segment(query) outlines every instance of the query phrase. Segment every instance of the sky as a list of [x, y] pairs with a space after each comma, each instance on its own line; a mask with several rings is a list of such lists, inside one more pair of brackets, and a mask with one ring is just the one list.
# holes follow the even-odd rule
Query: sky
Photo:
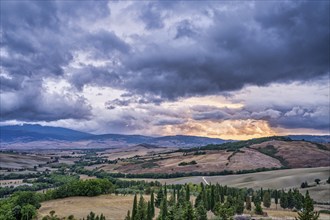
[[330, 78], [329, 64], [330, 56], [329, 1], [14, 1], [2, 0], [1, 5], [1, 63], [0, 125], [30, 123], [71, 128], [96, 134], [106, 133], [137, 134], [157, 136], [182, 134], [229, 139], [245, 139], [275, 135], [298, 134], [329, 134], [330, 126], [329, 110]]

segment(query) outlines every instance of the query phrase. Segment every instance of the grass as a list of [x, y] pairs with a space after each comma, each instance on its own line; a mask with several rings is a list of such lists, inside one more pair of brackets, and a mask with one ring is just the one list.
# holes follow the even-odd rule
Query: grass
[[278, 151], [273, 145], [268, 145], [264, 148], [257, 148], [256, 150], [260, 151], [259, 152], [274, 158], [280, 161], [283, 167], [287, 167], [289, 166], [288, 162], [282, 157], [275, 154], [279, 152]]
[[[121, 220], [125, 218], [127, 211], [132, 209], [132, 207], [134, 196], [132, 195], [128, 195], [124, 196], [120, 195], [100, 195], [102, 196], [90, 197], [71, 197], [67, 198], [48, 201], [42, 203], [40, 208], [38, 212], [38, 219], [42, 219], [43, 216], [48, 215], [50, 211], [54, 210], [59, 217], [66, 217], [70, 215], [74, 215], [76, 219], [83, 219], [92, 211], [97, 214], [103, 213], [107, 220]], [[146, 199], [149, 199], [148, 195], [143, 197]]]

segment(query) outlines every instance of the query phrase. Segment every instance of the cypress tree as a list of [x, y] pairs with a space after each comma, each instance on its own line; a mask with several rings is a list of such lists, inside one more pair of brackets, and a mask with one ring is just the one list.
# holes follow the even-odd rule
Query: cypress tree
[[250, 211], [251, 211], [251, 206], [252, 208], [251, 201], [251, 196], [247, 196], [246, 199], [246, 209]]
[[225, 194], [224, 190], [221, 190], [220, 199], [221, 203], [224, 203], [225, 201]]
[[164, 197], [164, 195], [162, 187], [161, 186], [157, 194], [157, 196], [155, 201], [155, 205], [158, 209], [159, 208]]
[[304, 199], [302, 195], [300, 194], [299, 190], [295, 189], [293, 194], [294, 198], [294, 207], [298, 210], [302, 209], [303, 205], [303, 199]]
[[140, 195], [140, 199], [139, 200], [137, 212], [136, 217], [137, 220], [145, 220], [147, 217], [147, 208], [146, 203], [142, 195]]
[[303, 207], [303, 211], [302, 212], [298, 212], [298, 218], [294, 218], [297, 220], [315, 220], [319, 219], [319, 217], [320, 213], [316, 212], [314, 212], [313, 200], [310, 198], [309, 193], [307, 190], [306, 195], [304, 201]]
[[276, 206], [276, 210], [277, 209], [278, 201], [278, 192], [276, 189], [274, 192], [274, 198]]
[[263, 200], [264, 192], [262, 187], [260, 190], [260, 199]]
[[137, 204], [137, 196], [135, 193], [133, 204], [132, 215], [131, 219], [134, 220], [138, 219], [136, 218], [137, 216], [137, 207], [138, 209]]
[[191, 203], [192, 202], [187, 202], [187, 204], [184, 214], [184, 218], [182, 219], [187, 220], [195, 220], [195, 212]]
[[207, 211], [201, 202], [200, 204], [199, 202], [199, 204], [197, 208], [197, 214], [196, 212], [197, 216], [197, 220], [207, 220]]
[[238, 214], [242, 214], [244, 210], [244, 201], [242, 197], [240, 196], [238, 196], [236, 200], [236, 213]]
[[161, 203], [160, 209], [160, 213], [159, 216], [160, 214], [160, 219], [162, 220], [166, 220], [167, 214], [168, 214], [167, 199], [164, 198]]
[[185, 199], [188, 203], [190, 200], [190, 189], [189, 184], [186, 184], [186, 188], [185, 186], [186, 190]]
[[183, 187], [182, 187], [178, 193], [178, 201], [177, 202], [183, 206], [184, 205], [186, 200], [185, 195], [185, 191]]
[[271, 197], [269, 191], [265, 191], [267, 192], [264, 192], [263, 199], [263, 205], [268, 208], [271, 206]]
[[151, 195], [150, 202], [152, 217], [156, 216], [155, 215], [155, 210], [154, 197], [154, 193], [152, 190]]
[[215, 205], [215, 186], [213, 185], [211, 185], [211, 191], [210, 195], [211, 193], [210, 198], [210, 208], [213, 212]]
[[167, 186], [165, 182], [164, 191], [164, 198], [167, 199]]
[[201, 204], [203, 204], [204, 207], [204, 205], [201, 194], [203, 193], [200, 192], [197, 196], [195, 200], [195, 208], [196, 208]]
[[287, 195], [287, 199], [288, 203], [287, 201], [287, 207], [291, 209], [293, 209], [294, 205], [294, 199], [293, 194], [291, 189], [290, 189]]
[[147, 220], [152, 220], [153, 216], [152, 210], [151, 203], [152, 202], [148, 201], [147, 206]]
[[288, 207], [288, 202], [287, 195], [283, 190], [281, 193], [280, 202], [280, 206], [285, 209]]

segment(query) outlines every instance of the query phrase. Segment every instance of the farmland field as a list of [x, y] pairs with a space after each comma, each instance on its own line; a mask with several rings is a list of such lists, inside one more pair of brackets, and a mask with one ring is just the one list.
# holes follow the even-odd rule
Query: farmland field
[[[324, 185], [323, 186], [322, 182], [325, 183], [325, 180], [330, 176], [330, 172], [329, 167], [321, 167], [319, 168], [305, 168], [282, 170], [271, 171], [256, 173], [235, 175], [217, 176], [204, 176], [205, 180], [209, 183], [218, 183], [222, 185], [227, 185], [232, 187], [236, 187], [245, 188], [243, 187], [258, 189], [262, 187], [265, 188], [281, 189], [290, 188], [300, 188], [300, 184], [305, 181], [313, 185], [315, 179], [317, 178], [321, 179], [321, 183], [322, 185], [302, 190], [302, 192], [309, 191], [313, 199], [317, 201], [324, 202], [330, 202], [330, 184]], [[158, 179], [156, 180], [162, 183], [173, 184], [197, 183], [205, 182], [201, 176], [196, 176], [194, 177], [187, 177], [168, 179]], [[147, 181], [151, 181], [151, 179], [142, 179]]]
[[[123, 196], [121, 195], [101, 195], [103, 196], [91, 197], [71, 197], [63, 199], [51, 200], [52, 201], [43, 202], [41, 207], [38, 212], [38, 219], [42, 219], [43, 216], [47, 215], [50, 211], [54, 210], [59, 217], [63, 217], [73, 215], [77, 218], [84, 218], [91, 211], [97, 214], [103, 213], [107, 220], [121, 220], [125, 218], [127, 211], [132, 209], [132, 203], [134, 196], [132, 195]], [[270, 208], [263, 208], [270, 218], [275, 219], [294, 219], [298, 214], [289, 210], [285, 210], [279, 207], [279, 205], [276, 209], [274, 202]], [[320, 220], [328, 220], [330, 216], [325, 214], [320, 215]], [[209, 217], [214, 216], [210, 211], [208, 214]], [[156, 217], [158, 214], [159, 210], [156, 208]], [[147, 196], [143, 196], [148, 200], [150, 198]], [[250, 214], [248, 211], [246, 214]]]
[[[72, 197], [61, 199], [54, 200], [43, 202], [41, 207], [38, 211], [39, 214], [38, 219], [42, 219], [43, 216], [47, 215], [50, 211], [54, 210], [59, 217], [65, 217], [73, 214], [76, 218], [81, 219], [85, 217], [92, 211], [97, 214], [103, 213], [107, 220], [120, 220], [124, 219], [129, 209], [132, 209], [132, 205], [134, 197], [133, 195], [122, 196], [110, 195], [102, 195], [95, 197]], [[148, 195], [143, 197], [148, 200], [149, 199]]]

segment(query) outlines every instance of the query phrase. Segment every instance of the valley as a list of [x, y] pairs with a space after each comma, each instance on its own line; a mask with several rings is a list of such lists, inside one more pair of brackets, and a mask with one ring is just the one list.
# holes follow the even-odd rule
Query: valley
[[[246, 195], [248, 189], [259, 193], [261, 189], [270, 189], [276, 192], [287, 193], [295, 188], [304, 196], [308, 190], [311, 197], [315, 202], [315, 210], [322, 211], [321, 219], [326, 219], [330, 216], [325, 213], [330, 212], [330, 186], [327, 182], [330, 175], [330, 144], [291, 139], [287, 137], [273, 137], [254, 139], [243, 141], [230, 141], [218, 144], [212, 142], [202, 145], [187, 143], [192, 140], [202, 140], [194, 137], [185, 138], [185, 144], [181, 145], [183, 137], [169, 137], [170, 141], [163, 146], [158, 144], [164, 142], [150, 143], [150, 139], [133, 136], [116, 138], [105, 135], [101, 137], [94, 137], [88, 140], [33, 140], [27, 137], [23, 142], [21, 138], [1, 143], [0, 162], [0, 196], [4, 199], [21, 192], [32, 191], [41, 194], [41, 206], [38, 210], [38, 220], [48, 215], [50, 211], [55, 211], [57, 216], [64, 217], [73, 214], [76, 218], [81, 219], [85, 217], [92, 211], [98, 214], [103, 214], [108, 219], [124, 219], [128, 210], [132, 210], [132, 201], [135, 193], [144, 195], [146, 201], [150, 200], [150, 191], [156, 191], [165, 184], [173, 190], [175, 186], [191, 187], [193, 199], [200, 193], [198, 185], [203, 184], [208, 187], [214, 185], [233, 187]], [[92, 197], [84, 197], [85, 193], [81, 192], [74, 194], [57, 192], [64, 186], [104, 179], [109, 180], [115, 187], [105, 194], [99, 191], [91, 192]], [[286, 208], [276, 208], [272, 197], [272, 205], [268, 207], [262, 206], [268, 216], [279, 219], [283, 218], [288, 219], [296, 217], [298, 213]], [[243, 214], [258, 217], [254, 212], [245, 210]], [[214, 212], [208, 210], [207, 215], [209, 219], [215, 218]], [[149, 143], [132, 143], [136, 141], [149, 141]], [[161, 211], [157, 207], [156, 215]], [[319, 178], [319, 183], [314, 182]], [[307, 187], [302, 187], [303, 182]]]

